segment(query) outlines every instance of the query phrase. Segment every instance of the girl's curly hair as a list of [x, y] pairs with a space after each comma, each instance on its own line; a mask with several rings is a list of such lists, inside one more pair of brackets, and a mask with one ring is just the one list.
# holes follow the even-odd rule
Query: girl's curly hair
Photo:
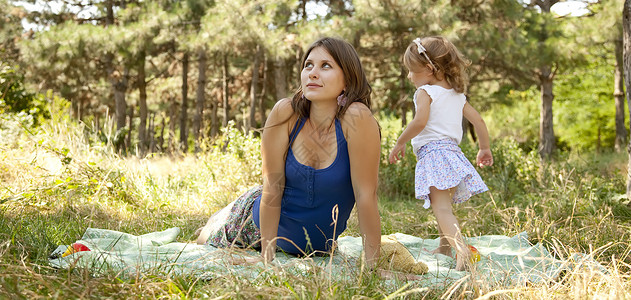
[[418, 52], [418, 46], [413, 42], [408, 46], [404, 55], [403, 60], [404, 65], [412, 72], [419, 72], [423, 66], [435, 67], [434, 76], [440, 80], [445, 79], [457, 93], [465, 93], [468, 83], [468, 76], [466, 72], [467, 67], [471, 64], [451, 42], [442, 36], [431, 36], [420, 39], [422, 46], [426, 49], [426, 53], [432, 63], [428, 62], [426, 57]]

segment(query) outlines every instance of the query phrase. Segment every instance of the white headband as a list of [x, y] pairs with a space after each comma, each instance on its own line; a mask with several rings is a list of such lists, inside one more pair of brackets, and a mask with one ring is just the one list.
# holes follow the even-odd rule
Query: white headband
[[421, 43], [421, 39], [419, 38], [417, 38], [412, 41], [417, 45], [419, 55], [423, 54], [434, 70], [435, 71], [437, 71], [437, 69], [429, 57], [425, 48]]

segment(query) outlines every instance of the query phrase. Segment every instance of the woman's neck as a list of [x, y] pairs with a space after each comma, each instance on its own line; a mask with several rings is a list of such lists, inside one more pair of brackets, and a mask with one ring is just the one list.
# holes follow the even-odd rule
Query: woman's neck
[[337, 103], [333, 101], [329, 102], [323, 102], [311, 103], [309, 118], [312, 124], [319, 130], [325, 130], [329, 128], [333, 122], [338, 108]]

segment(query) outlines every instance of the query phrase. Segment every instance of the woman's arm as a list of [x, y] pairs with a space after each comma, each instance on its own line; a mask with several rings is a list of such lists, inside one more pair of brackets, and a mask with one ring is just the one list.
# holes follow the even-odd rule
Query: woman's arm
[[425, 127], [429, 118], [431, 98], [430, 97], [425, 90], [420, 90], [417, 95], [416, 113], [413, 119], [404, 130], [398, 139], [389, 156], [389, 162], [394, 163], [403, 158], [405, 154], [406, 143], [420, 133]]
[[259, 214], [261, 238], [261, 254], [265, 262], [270, 262], [275, 258], [276, 240], [280, 216], [281, 204], [285, 182], [285, 175], [284, 171], [285, 163], [285, 154], [288, 150], [289, 140], [288, 129], [289, 119], [292, 118], [293, 110], [291, 107], [291, 100], [287, 98], [278, 101], [272, 110], [266, 122], [261, 139], [262, 168], [263, 182], [263, 188]]
[[486, 125], [480, 114], [467, 102], [464, 106], [463, 111], [463, 116], [474, 126], [476, 133], [478, 137], [479, 145], [479, 150], [478, 154], [476, 158], [476, 165], [481, 167], [488, 166], [492, 166], [493, 162], [492, 154], [490, 148], [490, 140], [488, 130]]
[[362, 236], [367, 265], [370, 269], [376, 266], [379, 256], [381, 236], [380, 217], [378, 209], [377, 193], [379, 160], [380, 160], [380, 136], [378, 124], [367, 107], [360, 103], [352, 103], [343, 117], [343, 125], [348, 145], [348, 151], [350, 162], [352, 184], [355, 196], [360, 230]]

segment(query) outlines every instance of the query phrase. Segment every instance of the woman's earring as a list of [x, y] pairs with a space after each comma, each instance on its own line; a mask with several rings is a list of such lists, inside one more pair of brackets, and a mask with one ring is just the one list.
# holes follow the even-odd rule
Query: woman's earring
[[345, 91], [344, 90], [337, 98], [337, 102], [339, 106], [345, 106], [345, 105], [347, 101], [347, 97], [344, 95]]
[[305, 96], [304, 95], [303, 93], [301, 96], [301, 100], [307, 100]]

